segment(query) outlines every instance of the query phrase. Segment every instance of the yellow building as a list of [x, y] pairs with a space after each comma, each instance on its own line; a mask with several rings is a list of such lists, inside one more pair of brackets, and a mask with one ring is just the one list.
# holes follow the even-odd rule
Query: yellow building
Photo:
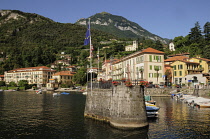
[[173, 76], [172, 74], [173, 79], [173, 83], [176, 84], [180, 84], [185, 83], [185, 84], [187, 83], [186, 76], [186, 75], [191, 74], [200, 73], [203, 71], [199, 69], [199, 63], [195, 62], [192, 62], [187, 59], [185, 60], [177, 60], [171, 63], [171, 65], [173, 72], [172, 70]]
[[60, 84], [64, 84], [71, 85], [72, 83], [72, 78], [75, 73], [76, 72], [66, 71], [59, 71], [61, 72], [56, 72], [56, 73], [52, 75], [52, 77], [55, 81], [56, 82]]
[[197, 57], [195, 58], [190, 58], [189, 61], [199, 63], [199, 67], [196, 67], [202, 71], [202, 73], [209, 73], [210, 65], [210, 60], [208, 59]]

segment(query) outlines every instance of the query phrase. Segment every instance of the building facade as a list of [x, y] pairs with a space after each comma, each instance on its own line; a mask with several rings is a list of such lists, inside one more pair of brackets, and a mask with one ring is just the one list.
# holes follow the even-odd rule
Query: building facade
[[164, 77], [163, 79], [164, 71], [164, 52], [151, 48], [148, 48], [141, 51], [136, 52], [125, 57], [124, 57], [118, 61], [111, 64], [111, 68], [112, 70], [111, 75], [112, 73], [111, 77], [113, 77], [113, 80], [120, 80], [123, 78], [125, 78], [131, 80], [141, 80], [139, 79], [145, 80], [152, 83], [157, 84], [164, 83]]
[[55, 73], [55, 70], [53, 70], [45, 66], [40, 66], [38, 67], [33, 67], [25, 68], [13, 69], [15, 70], [6, 71], [4, 74], [4, 81], [7, 83], [13, 82], [17, 83], [21, 80], [27, 80], [29, 84], [38, 84], [40, 85], [45, 84], [50, 80], [48, 79], [52, 78], [52, 74]]

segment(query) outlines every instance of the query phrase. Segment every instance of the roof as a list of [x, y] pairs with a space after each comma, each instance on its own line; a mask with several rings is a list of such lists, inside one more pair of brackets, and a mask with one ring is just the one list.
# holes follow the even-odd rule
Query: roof
[[210, 59], [202, 58], [194, 58], [197, 59], [205, 61], [210, 62]]
[[141, 51], [141, 53], [149, 53], [162, 54], [166, 54], [164, 52], [157, 50], [153, 48], [149, 47], [150, 48], [147, 48]]
[[51, 68], [44, 66], [37, 66], [39, 67], [34, 67], [20, 68], [8, 71], [9, 72], [22, 72], [35, 71], [56, 71], [51, 69]]
[[163, 61], [166, 62], [171, 62], [179, 60], [185, 60], [189, 58], [185, 56], [175, 56], [170, 58], [169, 58]]
[[62, 75], [69, 76], [73, 76], [74, 74], [70, 71], [62, 71], [58, 72], [56, 72], [56, 73], [52, 75], [54, 76]]

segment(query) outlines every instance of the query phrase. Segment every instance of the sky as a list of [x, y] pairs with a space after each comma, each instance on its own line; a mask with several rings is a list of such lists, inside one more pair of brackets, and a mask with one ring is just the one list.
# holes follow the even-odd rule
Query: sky
[[203, 27], [206, 22], [210, 22], [210, 0], [0, 0], [0, 10], [18, 10], [29, 13], [35, 13], [51, 19], [56, 22], [65, 23], [74, 23], [81, 18], [87, 18], [97, 13], [106, 12], [115, 15], [121, 16], [129, 20], [138, 24], [142, 27], [150, 32], [159, 36], [163, 38], [174, 39], [174, 37], [185, 36], [189, 34], [191, 28], [195, 27], [195, 23], [198, 22], [203, 30]]

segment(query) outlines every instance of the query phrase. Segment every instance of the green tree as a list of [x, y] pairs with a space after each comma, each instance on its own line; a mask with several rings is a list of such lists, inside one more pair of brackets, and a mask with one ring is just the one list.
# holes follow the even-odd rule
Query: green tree
[[21, 80], [19, 81], [18, 82], [18, 86], [27, 88], [28, 84], [28, 81], [26, 80]]
[[0, 81], [0, 86], [5, 86], [6, 85], [5, 81]]
[[206, 41], [210, 41], [210, 22], [206, 22], [204, 26], [204, 37]]
[[87, 69], [83, 67], [82, 68], [81, 67], [73, 77], [73, 79], [72, 79], [75, 84], [79, 84], [84, 85], [87, 81], [87, 77], [86, 73]]
[[202, 41], [203, 38], [201, 28], [198, 21], [197, 23], [196, 21], [195, 26], [196, 27], [191, 28], [191, 32], [189, 34], [189, 40], [192, 42], [197, 42], [197, 43]]
[[9, 86], [14, 87], [18, 86], [17, 85], [16, 83], [12, 81], [12, 82], [9, 83]]

